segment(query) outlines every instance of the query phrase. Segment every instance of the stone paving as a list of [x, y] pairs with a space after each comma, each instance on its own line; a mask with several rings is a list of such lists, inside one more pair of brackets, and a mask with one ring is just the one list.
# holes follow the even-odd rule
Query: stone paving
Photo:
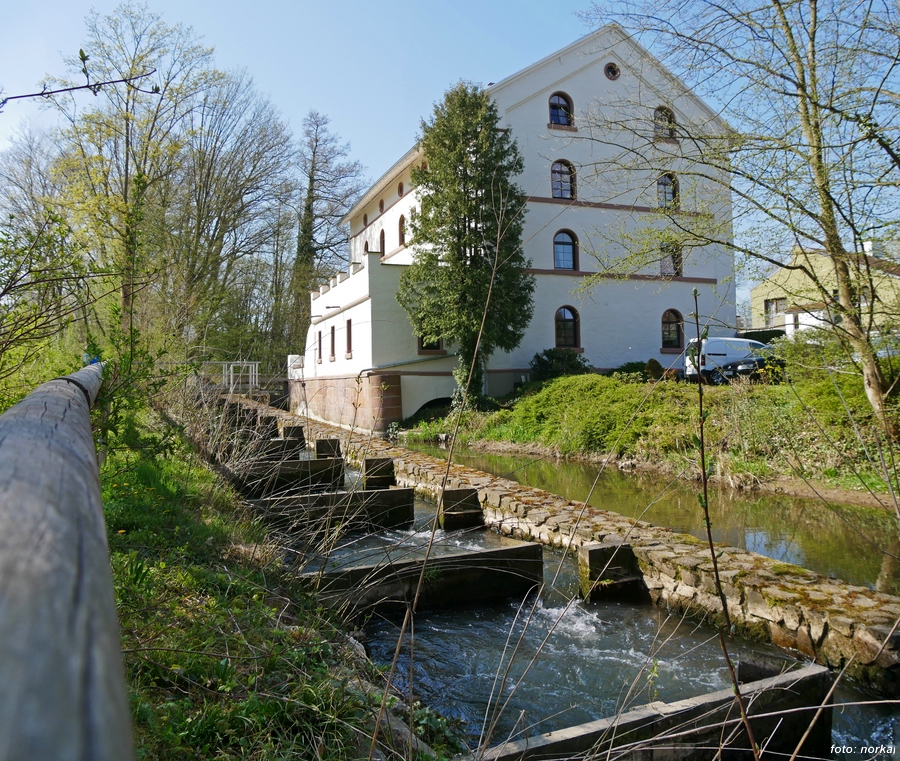
[[[624, 541], [631, 545], [654, 603], [720, 624], [724, 619], [715, 586], [712, 562], [705, 544], [698, 539], [554, 495], [550, 493], [455, 464], [448, 469], [446, 461], [409, 450], [386, 441], [314, 421], [305, 421], [308, 439], [338, 437], [347, 458], [360, 464], [365, 457], [392, 457], [398, 486], [412, 487], [423, 496], [436, 501], [445, 478], [444, 488], [475, 488], [479, 492], [486, 524], [512, 537], [567, 549], [594, 542]], [[889, 695], [900, 695], [900, 598], [864, 587], [856, 586], [734, 547], [717, 545], [717, 561], [732, 623], [739, 635], [758, 641], [766, 641], [838, 670], [846, 666], [848, 675]], [[278, 415], [295, 424], [298, 419], [284, 412]]]

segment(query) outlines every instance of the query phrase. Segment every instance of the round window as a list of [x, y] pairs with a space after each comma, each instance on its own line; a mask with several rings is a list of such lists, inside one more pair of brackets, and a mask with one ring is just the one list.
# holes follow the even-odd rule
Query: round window
[[621, 72], [619, 67], [615, 62], [610, 62], [605, 65], [604, 71], [607, 78], [611, 80], [615, 80], [619, 78]]

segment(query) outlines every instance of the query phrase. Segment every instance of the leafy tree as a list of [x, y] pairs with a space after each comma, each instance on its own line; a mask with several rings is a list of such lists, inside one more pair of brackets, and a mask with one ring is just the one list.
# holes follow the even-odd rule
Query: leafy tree
[[408, 314], [416, 335], [428, 343], [442, 340], [456, 345], [460, 363], [453, 373], [461, 392], [468, 390], [467, 402], [482, 392], [486, 358], [497, 349], [509, 351], [518, 346], [533, 313], [534, 278], [524, 271], [529, 264], [522, 253], [521, 238], [526, 199], [513, 180], [524, 164], [509, 130], [501, 128], [498, 112], [488, 93], [475, 85], [461, 83], [446, 93], [444, 100], [436, 105], [430, 122], [422, 121], [420, 147], [424, 162], [412, 170], [412, 180], [422, 204], [410, 220], [414, 261], [402, 275], [396, 298]]
[[[596, 169], [599, 174], [630, 173], [634, 183], [650, 186], [665, 172], [676, 171], [686, 203], [659, 210], [666, 223], [655, 228], [690, 246], [721, 245], [768, 268], [783, 266], [792, 247], [825, 253], [834, 271], [824, 278], [800, 261], [787, 263], [804, 274], [831, 316], [832, 327], [860, 372], [869, 402], [885, 432], [896, 438], [899, 430], [888, 412], [888, 398], [894, 389], [883, 370], [872, 340], [888, 321], [877, 313], [886, 305], [858, 297], [872, 283], [873, 261], [865, 242], [894, 236], [900, 207], [900, 79], [900, 13], [896, 4], [887, 0], [863, 3], [852, 0], [722, 0], [638, 0], [618, 15], [596, 4], [591, 16], [598, 21], [616, 18], [700, 95], [719, 107], [719, 120], [682, 106], [688, 103], [680, 94], [665, 104], [654, 87], [641, 88], [594, 120], [590, 138], [604, 144]], [[685, 208], [699, 194], [718, 190], [723, 201], [733, 200], [737, 238], [732, 240], [730, 225], [712, 226], [710, 208]]]
[[[101, 81], [128, 80], [152, 70], [156, 72], [144, 90], [133, 83], [100, 88], [94, 106], [82, 111], [68, 94], [53, 96], [50, 100], [70, 125], [60, 135], [61, 158], [57, 167], [63, 190], [63, 203], [96, 262], [115, 273], [119, 281], [121, 318], [126, 329], [133, 323], [136, 293], [146, 285], [148, 268], [142, 247], [145, 219], [160, 207], [154, 203], [163, 193], [164, 182], [172, 178], [179, 165], [181, 144], [185, 137], [186, 118], [196, 106], [198, 95], [208, 87], [212, 51], [200, 45], [191, 28], [167, 25], [144, 6], [121, 5], [109, 17], [93, 12], [86, 18], [87, 32], [86, 50], [90, 51], [93, 76]], [[73, 73], [83, 74], [83, 55], [66, 60]], [[77, 82], [62, 80], [49, 82], [56, 90]]]

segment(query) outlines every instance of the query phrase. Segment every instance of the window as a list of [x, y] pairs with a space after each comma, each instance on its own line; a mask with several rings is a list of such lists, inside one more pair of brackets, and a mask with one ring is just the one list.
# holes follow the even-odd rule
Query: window
[[679, 204], [679, 195], [678, 182], [676, 176], [672, 173], [665, 173], [659, 177], [657, 182], [658, 204], [660, 208], [673, 210], [678, 208]]
[[317, 341], [317, 362], [320, 363], [322, 362], [322, 332], [318, 330]]
[[679, 242], [666, 242], [661, 245], [660, 273], [662, 276], [679, 277], [683, 277], [683, 261], [682, 248]]
[[402, 198], [404, 191], [404, 185], [401, 181], [398, 185], [398, 196]]
[[351, 319], [346, 319], [346, 358], [352, 358], [352, 323]]
[[330, 329], [330, 350], [329, 361], [335, 361], [335, 327], [333, 324]]
[[554, 93], [549, 100], [549, 118], [551, 126], [557, 126], [572, 127], [574, 124], [572, 102], [570, 98], [563, 93]]
[[654, 140], [676, 140], [676, 124], [674, 112], [669, 107], [661, 106], [654, 111]]
[[787, 308], [787, 298], [783, 298], [766, 299], [764, 302], [764, 309], [765, 323], [766, 327], [782, 327], [784, 323], [784, 315]]
[[368, 226], [368, 219], [367, 214], [364, 214], [363, 218], [363, 222], [364, 226]]
[[406, 241], [406, 223], [405, 216], [401, 215], [399, 219], [398, 228], [398, 233], [399, 245], [401, 246], [405, 245]]
[[385, 254], [385, 233], [383, 229], [382, 229], [379, 236], [380, 252], [382, 256]]
[[619, 78], [621, 72], [619, 66], [613, 62], [608, 62], [604, 68], [604, 72], [606, 77], [611, 80], [615, 80]]
[[364, 253], [368, 253], [369, 251], [369, 244], [367, 240], [364, 245]]
[[575, 176], [575, 171], [572, 165], [567, 162], [562, 161], [553, 163], [551, 170], [552, 198], [575, 199], [576, 195]]
[[556, 338], [555, 345], [559, 348], [578, 348], [580, 344], [579, 325], [579, 319], [577, 311], [570, 307], [565, 306], [558, 309], [555, 316], [555, 334]]
[[420, 336], [418, 339], [418, 354], [443, 354], [445, 353], [442, 339], [426, 342]]
[[683, 348], [683, 319], [681, 314], [677, 310], [669, 309], [663, 313], [661, 326], [662, 330], [662, 347], [679, 349]]
[[384, 201], [383, 199], [379, 201], [379, 213], [383, 213], [384, 211]]
[[553, 243], [554, 261], [554, 269], [560, 269], [577, 270], [577, 240], [572, 232], [566, 231], [560, 231], [554, 237]]

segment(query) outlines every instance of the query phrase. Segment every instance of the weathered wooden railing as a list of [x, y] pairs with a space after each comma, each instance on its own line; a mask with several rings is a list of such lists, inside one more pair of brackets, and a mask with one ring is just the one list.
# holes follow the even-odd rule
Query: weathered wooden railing
[[133, 759], [133, 741], [95, 451], [88, 414], [102, 384], [102, 367], [95, 364], [69, 376], [46, 383], [0, 417], [0, 691], [0, 759]]

